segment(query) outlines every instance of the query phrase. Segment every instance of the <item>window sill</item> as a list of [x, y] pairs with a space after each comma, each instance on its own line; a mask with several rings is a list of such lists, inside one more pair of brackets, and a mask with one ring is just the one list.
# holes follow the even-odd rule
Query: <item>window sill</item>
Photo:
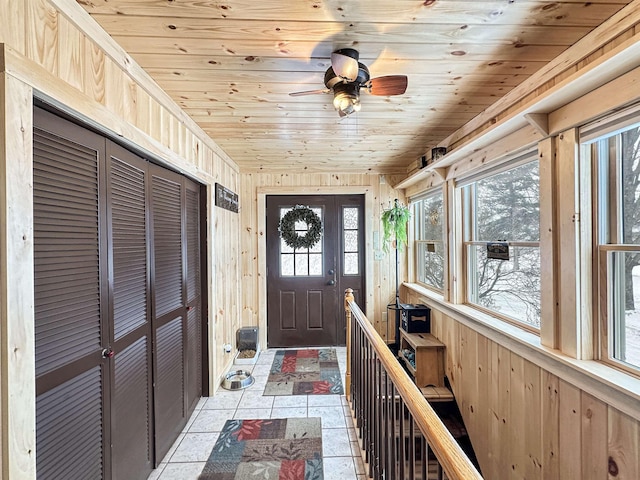
[[419, 295], [422, 303], [438, 310], [538, 366], [636, 419], [640, 419], [640, 379], [596, 360], [578, 360], [568, 356], [559, 351], [541, 345], [539, 336], [484, 313], [466, 305], [458, 305], [444, 301], [443, 296], [435, 293], [417, 284], [411, 283], [403, 283], [404, 287]]

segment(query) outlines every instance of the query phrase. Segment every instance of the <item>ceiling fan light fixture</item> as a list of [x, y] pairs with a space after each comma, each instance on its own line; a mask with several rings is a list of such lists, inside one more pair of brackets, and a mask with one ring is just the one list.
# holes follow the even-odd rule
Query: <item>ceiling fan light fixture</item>
[[376, 96], [391, 96], [404, 94], [407, 88], [408, 80], [406, 75], [389, 75], [381, 77], [371, 78], [368, 68], [365, 64], [358, 62], [359, 54], [357, 50], [350, 48], [345, 48], [333, 52], [331, 58], [331, 66], [326, 69], [324, 76], [324, 83], [327, 89], [304, 91], [289, 93], [290, 96], [298, 96], [325, 93], [333, 93], [333, 104], [340, 117], [344, 117], [360, 110], [360, 92], [363, 87], [366, 93]]
[[333, 103], [334, 107], [342, 116], [351, 114], [360, 111], [361, 106], [357, 84], [342, 83], [335, 86], [334, 89], [334, 96]]

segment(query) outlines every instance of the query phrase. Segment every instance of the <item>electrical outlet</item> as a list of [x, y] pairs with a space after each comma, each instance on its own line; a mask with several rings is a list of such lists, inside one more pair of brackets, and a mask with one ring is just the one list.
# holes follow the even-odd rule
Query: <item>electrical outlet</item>
[[377, 260], [383, 260], [385, 256], [385, 254], [383, 251], [379, 250], [378, 250], [374, 252], [374, 259]]

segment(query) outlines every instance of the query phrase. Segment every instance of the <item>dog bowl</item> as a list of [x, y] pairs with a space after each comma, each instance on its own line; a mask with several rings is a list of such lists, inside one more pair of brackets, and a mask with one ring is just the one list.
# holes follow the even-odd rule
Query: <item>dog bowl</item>
[[223, 380], [221, 386], [228, 390], [237, 390], [246, 388], [252, 385], [255, 380], [251, 373], [247, 371], [243, 370], [237, 370], [228, 373]]

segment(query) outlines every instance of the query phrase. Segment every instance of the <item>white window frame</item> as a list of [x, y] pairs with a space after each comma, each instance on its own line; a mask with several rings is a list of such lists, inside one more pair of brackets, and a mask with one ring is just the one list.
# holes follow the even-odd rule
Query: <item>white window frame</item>
[[618, 358], [621, 354], [619, 325], [614, 325], [624, 296], [624, 290], [615, 289], [615, 285], [624, 285], [622, 262], [617, 254], [632, 253], [640, 253], [640, 244], [626, 244], [622, 237], [619, 207], [622, 200], [620, 163], [621, 159], [617, 154], [620, 150], [620, 134], [625, 131], [640, 126], [640, 106], [634, 106], [630, 108], [605, 117], [585, 126], [580, 129], [581, 156], [590, 162], [593, 173], [592, 187], [593, 195], [593, 230], [592, 241], [595, 254], [593, 259], [594, 285], [593, 319], [595, 342], [595, 357], [610, 365], [636, 375], [640, 375], [640, 366], [623, 361]]
[[[448, 246], [446, 233], [448, 224], [447, 219], [447, 196], [445, 193], [445, 183], [438, 187], [430, 190], [416, 197], [411, 198], [412, 228], [412, 249], [411, 256], [414, 269], [414, 279], [419, 285], [443, 295], [447, 287], [448, 266]], [[425, 245], [430, 243], [440, 244], [441, 248], [443, 261], [442, 288], [436, 286], [420, 280], [421, 273], [424, 269], [420, 264], [419, 254], [421, 250], [420, 246]], [[424, 216], [422, 209], [425, 200], [431, 199], [440, 195], [442, 203], [441, 222], [442, 220], [442, 238], [438, 241], [423, 239], [418, 237], [421, 233], [422, 229], [415, 223], [424, 221]], [[415, 211], [419, 208], [420, 212]]]
[[[463, 280], [457, 287], [461, 289], [459, 297], [462, 303], [509, 323], [540, 336], [540, 328], [536, 327], [530, 323], [509, 316], [471, 301], [473, 293], [472, 285], [473, 281], [470, 264], [473, 259], [473, 246], [486, 245], [487, 241], [480, 241], [474, 238], [474, 223], [472, 218], [473, 204], [473, 198], [466, 198], [465, 189], [472, 188], [476, 182], [522, 166], [537, 161], [537, 150], [529, 149], [524, 152], [504, 159], [491, 168], [479, 174], [471, 175], [458, 180], [456, 187], [456, 198], [461, 203], [458, 211], [462, 214], [460, 236], [461, 250], [461, 268]], [[508, 240], [509, 247], [532, 247], [540, 249], [540, 241], [535, 242], [527, 241], [516, 241]]]

